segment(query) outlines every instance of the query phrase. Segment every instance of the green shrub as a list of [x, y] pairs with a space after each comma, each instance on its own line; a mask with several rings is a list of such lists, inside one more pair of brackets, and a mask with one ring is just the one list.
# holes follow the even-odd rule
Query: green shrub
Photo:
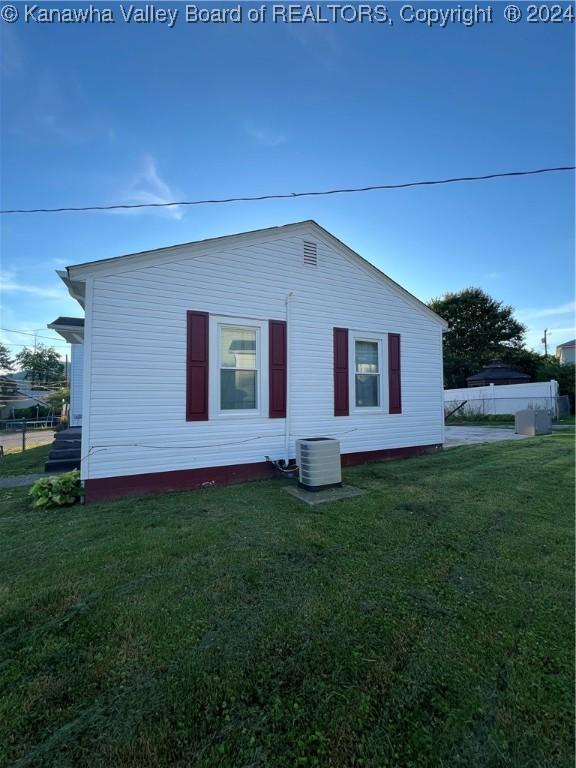
[[17, 409], [16, 410], [14, 415], [16, 419], [29, 419], [33, 420], [37, 418], [41, 419], [49, 416], [51, 412], [51, 409], [45, 406], [34, 406], [36, 405], [25, 408]]
[[28, 494], [34, 498], [33, 506], [46, 509], [72, 505], [81, 497], [80, 474], [78, 470], [74, 470], [57, 476], [43, 478], [37, 481], [32, 487]]

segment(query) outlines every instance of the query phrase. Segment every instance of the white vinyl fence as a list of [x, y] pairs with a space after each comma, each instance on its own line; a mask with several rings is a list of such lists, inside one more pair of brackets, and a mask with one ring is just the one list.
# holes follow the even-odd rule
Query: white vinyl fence
[[559, 396], [558, 383], [554, 380], [547, 382], [541, 382], [496, 386], [492, 384], [487, 386], [444, 390], [445, 416], [450, 415], [453, 411], [455, 416], [460, 415], [514, 415], [518, 410], [531, 409], [542, 409], [550, 411], [555, 419], [564, 414], [559, 413], [562, 400]]

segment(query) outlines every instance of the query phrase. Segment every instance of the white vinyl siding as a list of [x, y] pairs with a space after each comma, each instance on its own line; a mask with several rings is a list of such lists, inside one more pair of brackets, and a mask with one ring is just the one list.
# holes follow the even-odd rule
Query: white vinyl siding
[[[201, 251], [178, 248], [154, 265], [150, 259], [107, 274], [94, 274], [86, 303], [87, 331], [91, 328], [89, 429], [85, 429], [83, 453], [91, 453], [81, 468], [84, 479], [256, 462], [284, 456], [284, 419], [268, 419], [268, 394], [263, 375], [259, 376], [259, 413], [248, 416], [215, 414], [219, 401], [213, 389], [215, 327], [216, 318], [243, 326], [258, 324], [260, 349], [259, 370], [267, 372], [268, 319], [286, 320], [286, 297], [291, 294], [288, 334], [289, 444], [292, 457], [296, 438], [318, 436], [338, 436], [344, 453], [442, 443], [443, 422], [442, 343], [441, 324], [331, 240], [319, 237], [316, 228], [271, 236], [263, 234], [235, 246], [222, 241]], [[381, 407], [370, 415], [352, 407], [348, 417], [334, 417], [333, 360], [333, 327], [343, 327], [363, 338], [367, 329], [381, 340]], [[202, 422], [186, 422], [186, 312], [191, 309], [210, 313], [210, 420]], [[402, 413], [390, 418], [387, 411], [387, 384], [386, 333], [401, 333], [402, 355]], [[303, 265], [303, 240], [317, 242], [318, 261], [315, 270]]]

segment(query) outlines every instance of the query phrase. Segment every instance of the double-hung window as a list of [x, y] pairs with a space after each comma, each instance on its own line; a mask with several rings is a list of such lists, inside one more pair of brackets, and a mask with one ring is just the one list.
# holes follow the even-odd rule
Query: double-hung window
[[356, 408], [379, 408], [381, 404], [381, 381], [380, 342], [376, 340], [354, 338], [355, 380], [355, 402]]
[[246, 326], [218, 324], [219, 373], [219, 408], [221, 412], [256, 412], [260, 409], [259, 396], [260, 351], [259, 328], [255, 326]]

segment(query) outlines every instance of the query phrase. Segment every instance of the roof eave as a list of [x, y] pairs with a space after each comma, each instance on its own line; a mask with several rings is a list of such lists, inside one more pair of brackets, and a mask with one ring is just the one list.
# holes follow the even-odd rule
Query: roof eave
[[66, 284], [71, 295], [84, 307], [84, 287], [86, 278], [94, 274], [103, 274], [104, 268], [109, 275], [109, 269], [115, 270], [123, 265], [130, 263], [153, 254], [165, 253], [191, 247], [197, 249], [236, 239], [245, 240], [262, 234], [271, 235], [305, 227], [312, 227], [318, 230], [319, 234], [329, 239], [361, 262], [380, 279], [385, 281], [430, 318], [439, 324], [444, 333], [448, 330], [448, 323], [419, 299], [383, 272], [377, 267], [312, 219], [308, 219], [280, 226], [265, 228], [213, 238], [178, 244], [166, 247], [123, 255], [91, 262], [87, 262], [69, 266], [65, 273], [58, 272]]
[[83, 310], [85, 307], [85, 282], [82, 280], [73, 280], [70, 275], [69, 271], [70, 267], [65, 270], [56, 270], [57, 274], [62, 280], [66, 286], [70, 296], [78, 302]]
[[84, 341], [84, 328], [76, 326], [68, 326], [56, 323], [51, 323], [46, 326], [57, 333], [69, 344], [82, 344]]

